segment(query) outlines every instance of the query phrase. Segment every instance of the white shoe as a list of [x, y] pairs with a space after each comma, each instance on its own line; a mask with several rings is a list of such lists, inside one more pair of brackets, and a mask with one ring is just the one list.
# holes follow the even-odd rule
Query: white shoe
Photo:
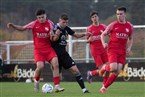
[[57, 84], [55, 87], [55, 90], [53, 91], [57, 92], [61, 92], [65, 90], [64, 88], [60, 88], [59, 84], [58, 86]]
[[85, 87], [83, 90], [82, 88], [83, 93], [90, 93]]
[[34, 80], [34, 90], [35, 92], [39, 92], [39, 85], [40, 81], [38, 81]]
[[104, 93], [108, 90], [104, 87], [102, 87], [100, 90], [101, 93]]

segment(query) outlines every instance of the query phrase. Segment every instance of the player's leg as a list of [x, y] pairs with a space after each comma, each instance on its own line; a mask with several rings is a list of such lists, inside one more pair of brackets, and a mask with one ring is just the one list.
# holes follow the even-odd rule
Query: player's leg
[[35, 55], [34, 55], [36, 63], [36, 67], [37, 66], [35, 70], [34, 77], [34, 90], [35, 92], [39, 92], [39, 85], [41, 72], [44, 67], [44, 60], [45, 60], [44, 56], [36, 51], [35, 50]]
[[[108, 64], [107, 64], [103, 66], [102, 67], [99, 72], [99, 75], [102, 76], [103, 76], [104, 72], [106, 71], [110, 72], [115, 71], [117, 71], [117, 64], [116, 66], [117, 62], [117, 57], [116, 53], [108, 53], [108, 62], [109, 60]], [[115, 65], [112, 65], [113, 64]]]
[[115, 62], [113, 63], [111, 63], [110, 66], [110, 75], [107, 80], [103, 87], [100, 89], [100, 92], [104, 93], [105, 91], [106, 93], [106, 90], [116, 79], [118, 75], [117, 74], [117, 69], [118, 71], [117, 67], [118, 69], [117, 65], [119, 65]]
[[93, 76], [97, 75], [98, 71], [99, 72], [97, 68], [96, 70], [88, 71], [87, 72], [87, 78], [86, 78], [88, 82], [89, 83], [93, 82], [92, 81]]
[[62, 66], [60, 62], [59, 63], [59, 72], [60, 80], [63, 80], [62, 70]]
[[99, 55], [95, 55], [97, 56], [93, 56], [96, 66], [97, 69], [91, 71], [87, 71], [87, 80], [90, 84], [92, 81], [92, 77], [98, 75], [99, 73], [99, 69], [98, 68], [103, 64], [101, 58], [101, 56]]
[[75, 75], [76, 80], [81, 88], [83, 93], [88, 93], [90, 92], [86, 89], [83, 78], [76, 65], [73, 66], [68, 69], [73, 73], [71, 74]]
[[39, 82], [40, 78], [41, 72], [44, 67], [44, 62], [40, 61], [39, 61], [36, 63], [37, 67], [35, 71], [34, 78], [34, 90], [37, 92], [39, 92], [39, 84], [40, 80]]
[[[117, 64], [117, 71], [116, 68], [114, 68], [114, 70], [112, 70], [112, 73], [110, 75], [106, 83], [104, 84], [104, 88], [106, 88], [107, 89], [110, 85], [115, 82], [115, 80], [116, 80], [122, 68], [123, 68], [123, 65], [121, 63]], [[114, 67], [115, 67], [115, 66]], [[102, 92], [103, 92], [103, 91]]]
[[103, 82], [103, 86], [104, 86], [108, 79], [110, 74], [110, 72], [106, 71], [104, 74]]
[[60, 88], [60, 84], [59, 86], [60, 82], [59, 69], [58, 58], [56, 57], [54, 57], [49, 61], [52, 67], [53, 77], [53, 79], [55, 87], [55, 92], [59, 92], [64, 91], [64, 88]]
[[[105, 53], [101, 54], [101, 57], [103, 64], [99, 69], [99, 71], [102, 67], [107, 65], [108, 63], [108, 57], [107, 52], [103, 52]], [[105, 72], [103, 78], [104, 76], [103, 81], [103, 87], [104, 85], [107, 81], [109, 76], [109, 72], [107, 71]]]

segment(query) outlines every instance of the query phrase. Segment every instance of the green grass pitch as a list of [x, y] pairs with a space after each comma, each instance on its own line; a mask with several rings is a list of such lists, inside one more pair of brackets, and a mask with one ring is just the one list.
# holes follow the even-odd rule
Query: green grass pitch
[[[87, 88], [91, 93], [87, 94], [83, 94], [80, 88], [76, 82], [61, 82], [61, 86], [65, 88], [65, 91], [63, 92], [58, 93], [44, 94], [40, 91], [39, 93], [35, 93], [33, 90], [33, 83], [15, 82], [0, 82], [0, 97], [145, 97], [145, 82], [116, 82], [111, 86], [108, 89], [106, 93], [100, 93], [99, 90], [101, 88], [102, 84], [101, 82], [94, 82], [90, 84], [89, 85], [86, 81], [85, 84]], [[44, 83], [45, 82], [41, 82], [40, 86], [41, 88]], [[51, 83], [52, 85], [52, 82]]]

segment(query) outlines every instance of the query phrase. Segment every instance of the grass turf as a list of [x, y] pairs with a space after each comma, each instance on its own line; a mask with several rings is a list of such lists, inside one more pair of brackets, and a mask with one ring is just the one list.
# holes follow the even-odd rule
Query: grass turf
[[[33, 83], [15, 82], [0, 82], [0, 97], [145, 97], [145, 82], [116, 82], [111, 86], [108, 89], [106, 93], [100, 93], [99, 90], [101, 88], [102, 84], [101, 82], [94, 82], [90, 84], [89, 84], [86, 82], [85, 84], [87, 88], [91, 93], [85, 94], [83, 94], [79, 86], [76, 82], [61, 82], [61, 86], [65, 88], [65, 91], [63, 92], [58, 93], [44, 94], [40, 91], [39, 93], [35, 93], [33, 90]], [[41, 88], [44, 83], [43, 81], [40, 85]], [[53, 84], [52, 82], [51, 84]]]

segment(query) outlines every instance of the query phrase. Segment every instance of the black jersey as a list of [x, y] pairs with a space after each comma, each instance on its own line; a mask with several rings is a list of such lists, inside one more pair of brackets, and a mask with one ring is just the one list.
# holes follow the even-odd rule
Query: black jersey
[[52, 41], [52, 46], [54, 49], [57, 55], [59, 56], [65, 53], [66, 53], [66, 49], [67, 41], [66, 41], [68, 34], [71, 35], [73, 35], [75, 33], [72, 29], [71, 31], [71, 28], [67, 26], [63, 29], [62, 30], [59, 26], [59, 24], [56, 24], [54, 28], [54, 31], [55, 33], [58, 28], [60, 31], [60, 35], [58, 40], [53, 42]]

